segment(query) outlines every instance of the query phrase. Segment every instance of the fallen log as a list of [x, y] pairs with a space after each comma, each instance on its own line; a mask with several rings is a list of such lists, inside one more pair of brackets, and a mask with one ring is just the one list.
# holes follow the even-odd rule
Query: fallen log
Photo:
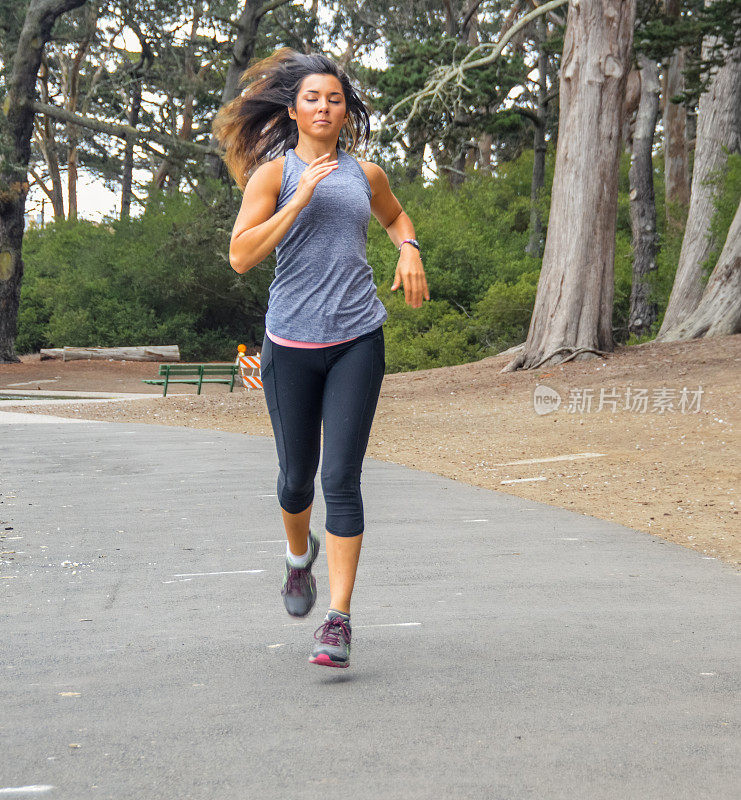
[[133, 361], [180, 362], [179, 346], [175, 345], [169, 346], [152, 346], [104, 348], [100, 347], [90, 348], [77, 347], [49, 348], [40, 350], [41, 360], [58, 359], [66, 361], [87, 359]]

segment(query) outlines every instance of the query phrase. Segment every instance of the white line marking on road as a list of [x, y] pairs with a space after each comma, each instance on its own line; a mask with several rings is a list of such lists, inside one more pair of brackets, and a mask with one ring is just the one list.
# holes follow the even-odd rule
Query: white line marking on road
[[235, 574], [255, 574], [264, 572], [266, 570], [236, 570], [234, 571], [204, 572], [202, 573], [191, 573], [175, 574], [174, 577], [185, 578], [201, 576], [209, 576]]
[[[72, 418], [59, 417], [45, 414], [38, 414], [4, 411], [0, 411], [0, 424], [43, 424], [47, 423], [60, 424], [70, 423], [70, 424], [99, 422], [96, 420], [91, 420]], [[102, 422], [101, 424], [112, 424], [110, 423]]]
[[547, 479], [544, 475], [539, 477], [524, 478], [518, 479], [514, 479], [504, 480], [499, 483], [501, 484], [510, 484], [523, 482], [527, 482], [542, 481]]
[[558, 537], [557, 540], [568, 541], [576, 541], [581, 540], [577, 537]]
[[281, 539], [279, 540], [260, 540], [256, 541], [242, 542], [242, 544], [255, 544], [278, 543], [285, 543], [287, 539]]
[[487, 522], [490, 520], [486, 519], [464, 519], [463, 522], [473, 522], [477, 523], [482, 522]]
[[268, 649], [273, 649], [285, 646], [285, 643], [279, 643], [277, 644], [270, 645], [269, 644]]
[[519, 465], [540, 463], [564, 461], [585, 459], [590, 458], [603, 457], [607, 454], [595, 453], [578, 453], [576, 454], [564, 455], [534, 459], [529, 459], [498, 463], [491, 465], [496, 467], [501, 466]]
[[29, 793], [40, 793], [48, 791], [56, 787], [49, 785], [28, 785], [30, 786], [18, 787], [10, 787], [0, 788], [0, 795], [7, 795]]
[[355, 628], [370, 628], [393, 627], [402, 627], [421, 626], [422, 623], [418, 622], [404, 622], [400, 623], [373, 624], [352, 626]]

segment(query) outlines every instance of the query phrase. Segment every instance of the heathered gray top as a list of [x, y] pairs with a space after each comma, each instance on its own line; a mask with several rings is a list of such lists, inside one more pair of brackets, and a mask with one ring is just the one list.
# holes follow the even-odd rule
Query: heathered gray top
[[[293, 224], [276, 247], [277, 264], [274, 279], [269, 288], [269, 301], [265, 321], [266, 327], [277, 336], [297, 341], [318, 343], [345, 340], [372, 331], [387, 319], [387, 311], [378, 297], [372, 270], [366, 258], [367, 231], [371, 215], [370, 202], [372, 194], [370, 184], [358, 161], [338, 146], [338, 167], [316, 184], [311, 201], [299, 213]], [[307, 165], [290, 149], [286, 152], [276, 212], [294, 196], [300, 176]]]

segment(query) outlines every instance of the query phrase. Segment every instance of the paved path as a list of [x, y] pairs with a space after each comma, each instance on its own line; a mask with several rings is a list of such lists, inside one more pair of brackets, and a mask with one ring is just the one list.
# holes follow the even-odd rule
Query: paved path
[[[0, 797], [138, 800], [240, 800], [489, 798], [493, 799], [736, 800], [741, 780], [739, 685], [740, 576], [721, 562], [617, 525], [387, 463], [366, 459], [363, 480], [367, 529], [353, 606], [354, 647], [349, 671], [311, 666], [306, 660], [328, 600], [325, 549], [318, 563], [319, 602], [307, 621], [290, 620], [279, 597], [284, 547], [275, 491], [277, 463], [272, 439], [182, 428], [92, 423], [83, 425], [15, 424], [0, 428], [2, 551], [0, 574], [1, 606]], [[314, 522], [321, 529], [324, 511], [318, 475]]]

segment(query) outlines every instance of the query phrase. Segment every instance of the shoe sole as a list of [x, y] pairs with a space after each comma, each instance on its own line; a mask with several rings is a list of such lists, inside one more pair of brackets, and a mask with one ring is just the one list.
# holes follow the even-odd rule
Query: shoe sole
[[320, 654], [318, 657], [309, 657], [309, 663], [330, 667], [343, 668], [349, 667], [349, 662], [342, 663], [333, 661], [327, 654]]

